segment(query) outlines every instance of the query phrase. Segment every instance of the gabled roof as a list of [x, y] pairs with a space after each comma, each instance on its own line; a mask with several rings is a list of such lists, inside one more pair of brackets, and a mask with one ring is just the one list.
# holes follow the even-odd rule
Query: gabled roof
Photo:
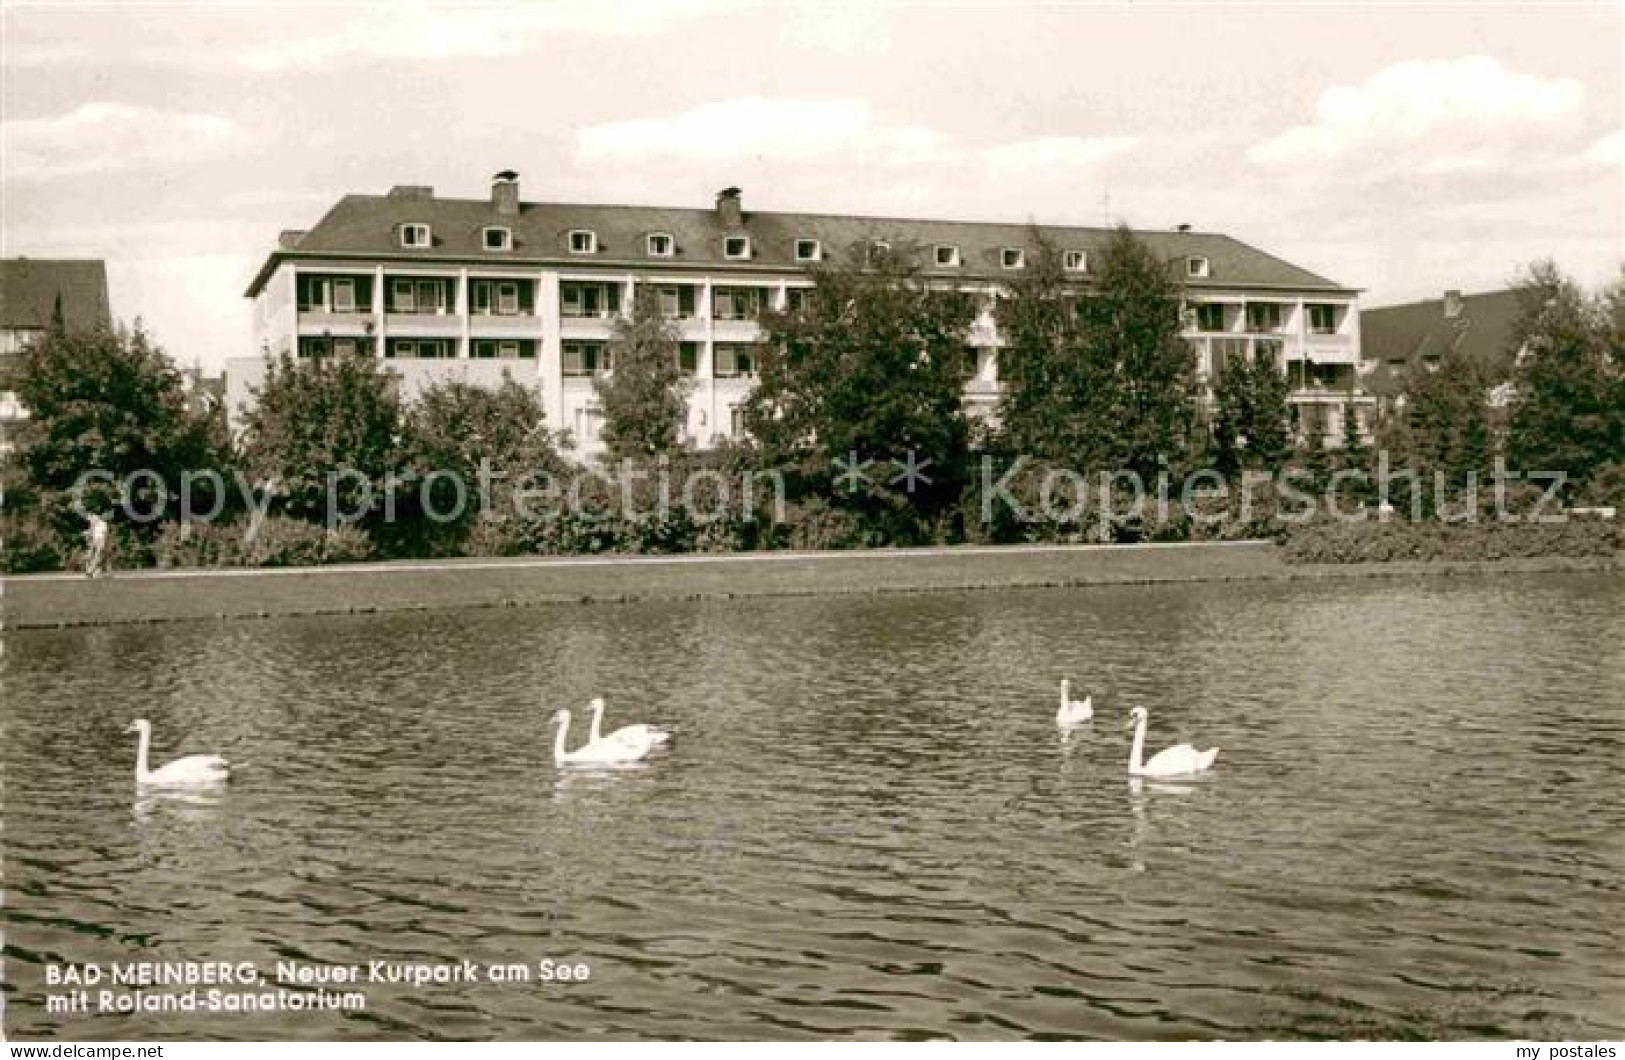
[[[852, 248], [876, 240], [925, 248], [925, 275], [985, 280], [1011, 276], [1001, 265], [1000, 254], [1005, 247], [1032, 248], [1032, 225], [747, 211], [738, 228], [727, 228], [716, 210], [616, 205], [521, 203], [517, 213], [500, 213], [490, 200], [435, 198], [426, 188], [399, 188], [387, 195], [347, 195], [295, 243], [272, 252], [246, 293], [254, 297], [282, 259], [335, 258], [609, 266], [678, 269], [793, 271], [808, 267], [794, 258], [797, 239], [818, 239], [825, 256], [844, 255]], [[1137, 231], [1153, 252], [1173, 263], [1194, 255], [1208, 258], [1211, 276], [1206, 279], [1179, 278], [1189, 287], [1287, 289], [1353, 293], [1349, 289], [1225, 235], [1184, 231]], [[1061, 249], [1101, 250], [1113, 232], [1109, 228], [1038, 226]], [[407, 223], [428, 223], [432, 230], [432, 247], [410, 250], [401, 247], [397, 227]], [[514, 240], [512, 251], [486, 251], [482, 233], [486, 226], [508, 227]], [[940, 243], [960, 247], [961, 268], [935, 268], [929, 248]], [[722, 242], [727, 235], [749, 235], [752, 254], [747, 262], [726, 258]], [[570, 254], [568, 233], [585, 228], [597, 234], [596, 254]], [[645, 236], [669, 233], [677, 244], [672, 258], [648, 256]]]
[[69, 330], [81, 330], [112, 325], [105, 266], [104, 261], [89, 259], [45, 259], [17, 258], [0, 260], [0, 328], [45, 328], [51, 326], [59, 298], [64, 324]]
[[1432, 299], [1385, 307], [1361, 309], [1361, 343], [1364, 358], [1395, 366], [1441, 357], [1448, 349], [1458, 349], [1496, 375], [1510, 368], [1517, 350], [1511, 348], [1511, 329], [1519, 308], [1517, 291], [1509, 289], [1460, 296], [1460, 311], [1454, 318], [1446, 318], [1446, 299]]

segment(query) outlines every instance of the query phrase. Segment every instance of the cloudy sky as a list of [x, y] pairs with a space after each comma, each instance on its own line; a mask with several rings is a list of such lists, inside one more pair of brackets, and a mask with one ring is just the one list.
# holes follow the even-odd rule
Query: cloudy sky
[[1225, 231], [1366, 292], [1367, 305], [1504, 285], [1524, 262], [1548, 255], [1590, 284], [1617, 275], [1625, 236], [1619, 4], [1249, 4], [761, 5], [698, 1], [438, 7], [405, 5], [24, 5], [7, 0], [3, 13], [2, 255], [105, 257], [117, 316], [141, 317], [181, 362], [214, 365], [252, 351], [246, 283], [282, 228], [309, 227], [340, 194], [427, 183], [443, 195], [485, 196], [491, 172], [519, 169], [525, 199], [708, 206], [717, 187], [741, 185], [748, 208], [1092, 224], [1102, 220]]

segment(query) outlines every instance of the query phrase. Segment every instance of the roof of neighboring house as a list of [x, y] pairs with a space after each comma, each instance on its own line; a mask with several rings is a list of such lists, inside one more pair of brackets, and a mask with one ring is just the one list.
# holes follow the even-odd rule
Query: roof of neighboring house
[[51, 326], [59, 297], [64, 324], [70, 331], [111, 325], [111, 317], [105, 263], [99, 259], [0, 259], [0, 328], [45, 328]]
[[1445, 317], [1445, 298], [1360, 310], [1361, 343], [1364, 358], [1395, 367], [1419, 360], [1436, 359], [1453, 346], [1496, 373], [1511, 367], [1516, 350], [1509, 348], [1512, 324], [1518, 312], [1518, 291], [1511, 289], [1460, 296], [1461, 310], [1453, 319]]
[[[501, 214], [490, 200], [436, 198], [423, 189], [397, 189], [387, 195], [346, 195], [314, 227], [273, 251], [246, 292], [252, 298], [283, 259], [347, 257], [404, 260], [454, 260], [460, 263], [537, 263], [754, 271], [805, 269], [808, 263], [795, 261], [795, 240], [819, 239], [826, 257], [880, 239], [896, 246], [950, 244], [960, 247], [961, 267], [937, 269], [929, 256], [922, 264], [926, 275], [983, 280], [1010, 276], [999, 260], [1002, 248], [1032, 246], [1032, 225], [793, 213], [745, 211], [740, 228], [726, 229], [718, 210], [634, 206], [521, 203], [517, 213]], [[1353, 291], [1225, 235], [1184, 231], [1140, 231], [1135, 234], [1170, 263], [1195, 255], [1209, 259], [1211, 276], [1206, 279], [1179, 277], [1190, 287]], [[1060, 249], [1100, 250], [1113, 234], [1110, 228], [1037, 226]], [[398, 225], [425, 222], [432, 228], [432, 247], [414, 250], [400, 247]], [[486, 226], [505, 226], [512, 231], [512, 251], [486, 251], [482, 233]], [[672, 258], [650, 257], [644, 237], [659, 233], [671, 234], [677, 247]], [[746, 262], [724, 256], [724, 235], [749, 235], [752, 255]], [[584, 229], [596, 233], [598, 248], [594, 254], [570, 254], [569, 232]]]

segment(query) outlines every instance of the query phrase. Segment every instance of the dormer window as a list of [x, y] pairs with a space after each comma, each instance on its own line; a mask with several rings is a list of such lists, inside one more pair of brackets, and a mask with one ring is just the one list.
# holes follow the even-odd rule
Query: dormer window
[[821, 260], [821, 243], [818, 239], [802, 238], [796, 240], [794, 250], [795, 260], [799, 262], [813, 262]]
[[750, 239], [746, 236], [729, 236], [724, 238], [723, 247], [725, 257], [730, 260], [748, 260], [751, 255]]
[[1087, 272], [1087, 252], [1080, 250], [1069, 250], [1063, 254], [1063, 267], [1066, 272]]
[[513, 247], [512, 233], [510, 229], [502, 226], [489, 226], [483, 229], [483, 246], [488, 251], [510, 251]]
[[432, 233], [429, 225], [421, 223], [408, 223], [400, 225], [399, 236], [401, 246], [407, 248], [429, 248], [432, 244]]
[[873, 265], [883, 263], [889, 258], [891, 250], [891, 244], [884, 240], [874, 240], [869, 243], [868, 252], [869, 263]]
[[596, 233], [590, 230], [571, 230], [568, 236], [569, 249], [571, 253], [580, 254], [595, 254], [599, 248]]
[[646, 246], [647, 254], [652, 257], [669, 258], [674, 256], [674, 237], [667, 233], [651, 233], [646, 238]]
[[942, 244], [935, 247], [934, 256], [935, 263], [938, 267], [947, 268], [958, 268], [961, 264], [961, 255], [959, 246]]
[[1025, 249], [1005, 247], [1001, 251], [1001, 266], [1006, 269], [1019, 269], [1025, 267]]
[[1197, 278], [1205, 278], [1211, 275], [1209, 258], [1197, 256], [1191, 256], [1186, 259], [1186, 271], [1188, 277]]

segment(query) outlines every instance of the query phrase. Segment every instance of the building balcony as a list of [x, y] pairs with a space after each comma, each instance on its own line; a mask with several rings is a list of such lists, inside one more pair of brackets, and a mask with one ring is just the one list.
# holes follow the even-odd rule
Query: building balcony
[[475, 314], [468, 317], [471, 334], [478, 336], [515, 336], [519, 335], [530, 336], [539, 334], [541, 330], [541, 322], [540, 317], [528, 314]]
[[453, 314], [441, 313], [388, 313], [385, 319], [385, 325], [390, 334], [406, 334], [425, 337], [461, 337], [464, 318]]
[[1359, 354], [1352, 336], [1336, 334], [1310, 334], [1303, 341], [1301, 351], [1304, 358], [1318, 363], [1356, 365], [1359, 360]]
[[298, 314], [298, 334], [308, 336], [329, 335], [339, 337], [363, 337], [376, 330], [376, 319], [371, 312], [357, 313], [302, 312]]
[[748, 343], [758, 341], [761, 335], [760, 325], [753, 319], [714, 319], [713, 324], [713, 335], [717, 342]]

